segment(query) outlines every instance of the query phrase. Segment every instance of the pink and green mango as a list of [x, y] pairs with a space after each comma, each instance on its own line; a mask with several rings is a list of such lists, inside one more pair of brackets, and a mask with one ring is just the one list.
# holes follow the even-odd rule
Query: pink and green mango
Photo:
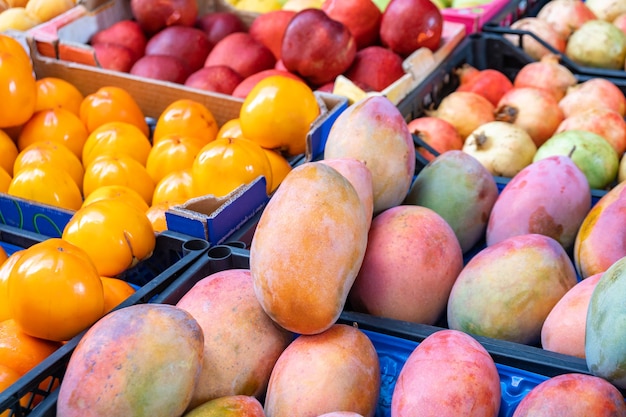
[[498, 195], [498, 189], [494, 178], [488, 170], [474, 157], [463, 151], [452, 150], [442, 153], [421, 170], [415, 180], [403, 204], [411, 204], [430, 208], [441, 216], [452, 228], [460, 243], [463, 253], [475, 246], [484, 236], [490, 214]]
[[493, 359], [482, 345], [468, 334], [456, 330], [444, 329], [435, 332], [423, 340], [408, 357], [399, 374], [392, 394], [391, 407], [391, 417], [435, 416], [440, 417], [494, 417], [498, 415], [501, 401], [501, 390], [499, 374]]
[[580, 276], [584, 278], [597, 273], [603, 272], [615, 262], [626, 255], [626, 181], [616, 185], [601, 198], [588, 213], [580, 227], [575, 240], [573, 255], [575, 265]]
[[585, 337], [586, 319], [590, 299], [594, 289], [601, 276], [601, 273], [589, 277], [579, 282], [564, 295], [554, 307], [544, 322], [541, 334], [541, 344], [543, 349], [573, 356], [585, 359]]
[[587, 315], [585, 343], [586, 362], [589, 369], [594, 375], [604, 378], [620, 388], [626, 388], [626, 326], [626, 304], [623, 299], [626, 292], [626, 257], [623, 257], [610, 266], [602, 275], [593, 292], [590, 300]]
[[584, 174], [568, 156], [556, 155], [539, 160], [529, 165], [513, 177], [501, 192], [494, 205], [487, 225], [486, 236], [487, 246], [492, 245], [512, 236], [532, 233], [541, 234], [554, 238], [568, 251], [572, 249], [580, 226], [591, 207], [591, 190]]
[[579, 373], [567, 373], [552, 377], [535, 386], [520, 402], [516, 408], [512, 417], [607, 417], [626, 417], [626, 404], [622, 395], [617, 388], [602, 378]]
[[540, 339], [541, 329], [546, 318], [555, 305], [577, 282], [577, 276], [572, 262], [561, 245], [551, 237], [539, 234], [526, 234], [511, 237], [481, 250], [464, 267], [455, 282], [448, 300], [447, 315], [449, 328], [463, 331], [472, 334], [526, 344], [537, 344]]

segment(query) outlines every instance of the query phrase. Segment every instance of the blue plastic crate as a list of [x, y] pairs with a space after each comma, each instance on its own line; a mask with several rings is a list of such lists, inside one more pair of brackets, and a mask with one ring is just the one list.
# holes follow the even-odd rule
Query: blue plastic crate
[[[362, 330], [370, 339], [375, 347], [379, 357], [381, 373], [381, 385], [379, 401], [377, 407], [375, 417], [391, 417], [391, 401], [396, 382], [401, 370], [409, 356], [420, 343], [415, 341], [368, 330]], [[510, 417], [521, 400], [531, 389], [550, 377], [538, 374], [501, 364], [496, 364], [500, 378], [501, 392], [501, 404], [498, 417]]]
[[[151, 257], [139, 263], [118, 276], [132, 285], [137, 291], [116, 308], [147, 302], [151, 300], [190, 268], [199, 257], [209, 249], [208, 241], [191, 237], [177, 232], [166, 231], [157, 235], [155, 248]], [[62, 377], [71, 353], [82, 336], [84, 332], [68, 341], [45, 360], [26, 374], [11, 386], [0, 393], [0, 414], [11, 409], [10, 416], [19, 417], [29, 415], [34, 406], [32, 402], [25, 407], [19, 405], [19, 399], [30, 393], [34, 393], [37, 400], [46, 399], [54, 390], [54, 384], [58, 383]], [[38, 242], [48, 239], [47, 236], [0, 224], [0, 244], [11, 253], [17, 250], [27, 248]], [[45, 386], [41, 385], [48, 377], [50, 383]]]
[[[584, 360], [516, 343], [475, 336], [476, 340], [483, 345], [495, 361], [500, 377], [502, 391], [501, 408], [499, 417], [510, 417], [522, 398], [534, 387], [550, 377], [570, 372], [589, 373]], [[381, 375], [381, 386], [379, 402], [377, 406], [376, 417], [388, 417], [390, 413], [391, 395], [401, 368], [414, 348], [429, 335], [444, 328], [370, 316], [365, 314], [343, 311], [337, 323], [356, 325], [372, 340], [380, 359]], [[230, 244], [213, 246], [205, 253], [186, 271], [149, 302], [174, 304], [199, 281], [208, 275], [224, 270], [238, 268], [249, 268], [249, 252], [239, 241]], [[54, 390], [36, 407], [28, 415], [32, 417], [55, 417], [58, 390]], [[60, 377], [75, 346], [64, 349], [63, 357], [55, 365]]]

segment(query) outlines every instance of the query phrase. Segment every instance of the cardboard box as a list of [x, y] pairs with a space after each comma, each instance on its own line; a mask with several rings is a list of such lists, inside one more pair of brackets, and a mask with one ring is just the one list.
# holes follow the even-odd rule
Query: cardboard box
[[[97, 32], [108, 27], [121, 20], [133, 18], [129, 0], [87, 0], [70, 11], [47, 23], [38, 26], [27, 32], [27, 36], [34, 39], [38, 50], [41, 55], [84, 64], [88, 65], [99, 66], [93, 49], [88, 43], [92, 36]], [[199, 16], [209, 12], [220, 11], [225, 8], [213, 0], [197, 0]], [[248, 21], [245, 13], [235, 11], [244, 21]]]
[[[168, 105], [174, 101], [183, 98], [194, 100], [204, 105], [212, 112], [219, 126], [238, 116], [243, 99], [191, 89], [176, 84], [142, 78], [76, 63], [67, 62], [40, 56], [31, 39], [30, 43], [34, 69], [37, 77], [56, 77], [69, 81], [85, 95], [95, 92], [102, 86], [111, 85], [121, 86], [133, 96], [146, 116], [155, 120]], [[265, 180], [261, 178], [251, 184], [243, 186], [222, 198], [211, 196], [200, 197], [178, 208], [166, 217], [171, 230], [208, 240], [211, 245], [221, 242], [249, 218], [265, 206], [269, 198], [265, 190]], [[74, 212], [0, 193], [0, 222], [8, 225], [54, 237], [60, 237], [65, 226]], [[322, 154], [330, 128], [338, 116], [349, 105], [346, 98], [326, 93], [316, 93], [322, 112], [312, 125], [307, 138], [306, 154], [292, 159], [292, 165], [307, 160], [313, 160]]]
[[[55, 57], [61, 60], [95, 66], [99, 66], [93, 49], [88, 43], [94, 34], [118, 21], [132, 17], [129, 2], [122, 0], [101, 1], [99, 5], [92, 5], [92, 9], [77, 7], [71, 17], [39, 27], [28, 34], [34, 39], [39, 54], [49, 57]], [[404, 60], [405, 75], [381, 92], [396, 104], [403, 98], [437, 65], [446, 58], [466, 34], [464, 23], [444, 22], [441, 46], [437, 51], [433, 52], [423, 47]], [[211, 11], [230, 11], [236, 13], [248, 26], [260, 14], [241, 11], [231, 6], [223, 0], [197, 0], [202, 14]], [[364, 92], [343, 76], [339, 76], [333, 93], [348, 97], [351, 102], [366, 95]]]

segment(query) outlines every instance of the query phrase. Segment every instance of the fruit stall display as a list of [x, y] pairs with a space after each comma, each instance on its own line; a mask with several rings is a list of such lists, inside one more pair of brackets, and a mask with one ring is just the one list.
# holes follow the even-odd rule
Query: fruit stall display
[[[131, 264], [153, 260], [158, 240], [178, 231], [167, 230], [181, 219], [197, 222], [205, 255], [184, 270], [158, 273], [106, 315], [83, 314], [84, 321], [66, 320], [73, 334], [29, 321], [18, 306], [31, 295], [27, 259], [18, 259], [4, 282], [11, 299], [11, 319], [32, 334], [53, 332], [52, 342], [68, 341], [0, 394], [0, 402], [19, 415], [86, 415], [82, 405], [105, 414], [126, 415], [150, 402], [150, 415], [202, 415], [213, 407], [234, 402], [254, 408], [259, 415], [400, 416], [412, 407], [437, 406], [465, 416], [465, 398], [479, 408], [479, 415], [525, 415], [549, 401], [552, 407], [575, 404], [581, 415], [598, 415], [594, 408], [606, 404], [624, 414], [624, 383], [614, 364], [623, 361], [616, 324], [624, 313], [617, 295], [621, 293], [624, 171], [624, 86], [622, 80], [569, 71], [554, 55], [537, 61], [501, 36], [486, 33], [469, 35], [436, 66], [427, 66], [418, 86], [397, 104], [381, 93], [348, 98], [316, 91], [330, 67], [305, 77], [306, 84], [285, 75], [260, 79], [243, 98], [199, 89], [173, 82], [39, 55], [47, 38], [31, 38], [34, 80], [27, 63], [3, 37], [3, 62], [15, 69], [19, 88], [47, 79], [64, 80], [77, 89], [86, 131], [97, 131], [106, 111], [92, 108], [108, 96], [124, 97], [114, 108], [135, 109], [122, 140], [107, 144], [130, 159], [143, 157], [147, 167], [146, 142], [154, 150], [163, 131], [210, 121], [210, 146], [224, 131], [230, 146], [240, 138], [257, 146], [240, 148], [235, 167], [247, 166], [249, 158], [265, 167], [228, 185], [204, 179], [230, 177], [195, 154], [191, 169], [200, 164], [192, 187], [208, 187], [161, 211], [159, 227], [142, 213], [155, 195], [141, 178], [141, 167], [122, 176], [139, 189], [124, 188], [124, 200], [87, 202], [86, 188], [102, 180], [95, 172], [21, 185], [17, 195], [1, 195], [16, 203], [33, 201], [32, 189], [42, 193], [64, 183], [70, 216], [58, 227], [59, 237], [44, 240], [68, 253], [85, 252], [98, 276], [121, 276], [129, 262], [102, 238], [121, 228], [132, 243]], [[32, 122], [39, 96], [18, 92], [30, 105], [2, 107], [7, 139], [1, 145], [36, 137], [42, 126]], [[243, 232], [250, 242], [211, 239], [209, 224], [221, 226], [234, 216], [233, 230], [252, 215], [254, 226]], [[106, 144], [85, 141], [79, 153], [82, 169], [112, 158], [96, 149]], [[182, 94], [203, 117], [163, 127], [180, 109]], [[562, 125], [582, 102], [604, 118]], [[266, 148], [279, 149], [285, 170], [277, 183]], [[227, 335], [251, 347], [246, 352], [212, 344]], [[103, 359], [96, 363], [99, 377], [83, 379], [94, 348]], [[303, 398], [291, 390], [295, 382], [315, 385], [318, 391]], [[48, 381], [39, 405], [19, 403]], [[272, 90], [284, 85], [288, 93], [278, 105], [264, 88], [269, 84]], [[294, 126], [281, 117], [297, 113], [298, 139], [280, 129]], [[308, 9], [292, 16], [324, 21], [323, 11]], [[248, 305], [244, 319], [233, 314], [235, 301]], [[12, 163], [27, 146], [6, 147]], [[129, 11], [136, 21], [148, 3], [139, 2]], [[129, 364], [139, 385], [124, 385]], [[81, 47], [92, 57], [97, 48], [87, 38]], [[293, 64], [302, 78], [307, 73], [296, 55]], [[207, 313], [206, 298], [219, 301], [219, 307]], [[386, 8], [400, 17], [398, 0]], [[68, 152], [57, 165], [71, 166]], [[53, 163], [31, 171], [54, 171]], [[88, 223], [90, 217], [106, 218], [108, 222]], [[248, 323], [263, 323], [253, 335]], [[15, 177], [25, 171], [9, 163]], [[178, 225], [183, 233], [191, 229], [188, 221]], [[114, 7], [121, 2], [102, 2], [102, 7]], [[341, 75], [333, 69], [334, 89]], [[76, 22], [88, 24], [89, 12]], [[507, 303], [522, 299], [513, 311]], [[164, 380], [171, 395], [163, 395]]]
[[484, 31], [499, 34], [521, 49], [525, 50], [535, 61], [548, 53], [561, 55], [563, 64], [576, 73], [618, 78], [626, 78], [625, 66], [626, 62], [626, 5], [619, 1], [614, 2], [605, 0], [578, 1], [560, 0], [542, 0], [530, 8], [515, 21], [505, 25], [493, 20], [484, 26]]

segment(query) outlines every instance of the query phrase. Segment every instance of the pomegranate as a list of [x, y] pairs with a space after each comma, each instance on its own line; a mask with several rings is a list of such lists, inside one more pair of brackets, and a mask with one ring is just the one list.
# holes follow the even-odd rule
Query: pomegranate
[[626, 61], [626, 35], [612, 23], [607, 21], [597, 19], [586, 22], [569, 37], [565, 51], [566, 56], [576, 63], [582, 65], [590, 67], [620, 70], [623, 69]]
[[462, 150], [474, 157], [493, 175], [511, 178], [525, 167], [531, 164], [537, 148], [531, 137], [523, 128], [510, 123], [499, 121], [493, 121], [484, 124], [477, 128], [467, 137]]
[[[450, 150], [461, 150], [463, 146], [463, 139], [454, 126], [443, 119], [435, 117], [423, 116], [411, 120], [408, 124], [409, 131], [417, 136], [440, 154]], [[423, 147], [417, 147], [416, 151], [420, 153], [427, 161], [432, 161], [436, 156]]]
[[613, 83], [606, 79], [597, 77], [591, 78], [568, 89], [566, 94], [559, 102], [559, 106], [562, 110], [566, 118], [577, 112], [593, 108], [603, 107], [615, 110], [623, 117], [626, 115], [626, 97], [622, 91]]
[[544, 5], [537, 14], [537, 17], [547, 22], [566, 40], [573, 31], [577, 29], [584, 23], [590, 20], [596, 19], [595, 14], [589, 9], [584, 1], [580, 0], [552, 0]]
[[586, 0], [586, 5], [596, 16], [599, 19], [607, 21], [613, 21], [615, 17], [622, 13], [626, 12], [626, 2], [619, 0]]
[[488, 100], [476, 92], [454, 91], [443, 98], [437, 109], [426, 112], [428, 116], [437, 117], [441, 118], [453, 125], [464, 140], [471, 132], [484, 123], [495, 120], [494, 112], [496, 107]]
[[607, 140], [615, 150], [618, 155], [622, 155], [626, 150], [626, 122], [622, 116], [616, 111], [608, 108], [590, 108], [576, 113], [564, 119], [557, 128], [556, 134], [568, 130], [583, 130], [598, 134]]
[[466, 64], [456, 71], [460, 79], [460, 84], [456, 91], [469, 91], [477, 93], [485, 97], [495, 106], [503, 95], [508, 91], [513, 88], [513, 84], [505, 74], [495, 69], [490, 69], [478, 70], [470, 65]]
[[514, 79], [513, 85], [516, 87], [531, 87], [544, 89], [552, 93], [557, 101], [564, 97], [569, 87], [577, 84], [578, 82], [576, 77], [568, 68], [561, 64], [559, 56], [555, 54], [546, 54], [540, 60], [524, 65], [517, 74]]
[[496, 109], [495, 119], [501, 121], [509, 122], [523, 128], [531, 137], [537, 147], [541, 145], [553, 135], [559, 125], [565, 117], [556, 100], [551, 93], [546, 90], [529, 87], [515, 87], [503, 96]]
[[566, 46], [566, 39], [561, 36], [549, 23], [537, 17], [526, 17], [511, 23], [511, 29], [529, 32], [545, 42], [555, 50], [552, 51], [540, 43], [536, 38], [529, 34], [518, 35], [516, 34], [504, 34], [505, 38], [520, 48], [520, 40], [523, 45], [523, 49], [533, 60], [540, 60], [545, 54], [557, 52], [564, 53]]
[[625, 34], [626, 34], [626, 12], [619, 15], [614, 19], [612, 23]]

